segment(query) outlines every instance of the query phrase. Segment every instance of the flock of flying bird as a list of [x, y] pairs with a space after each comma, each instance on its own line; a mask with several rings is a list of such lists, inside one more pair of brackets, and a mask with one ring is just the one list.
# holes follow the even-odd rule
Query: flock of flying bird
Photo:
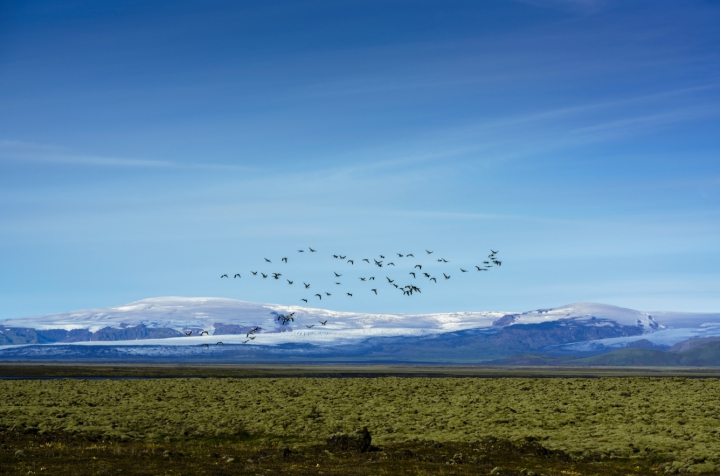
[[[430, 282], [437, 283], [438, 278], [429, 273], [429, 266], [417, 262], [413, 253], [396, 253], [397, 258], [390, 258], [396, 261], [406, 263], [408, 258], [413, 258], [412, 263], [417, 263], [407, 275], [416, 280], [423, 278]], [[388, 276], [384, 276], [389, 286], [396, 291], [401, 291], [403, 295], [408, 296], [422, 292], [420, 288], [415, 282], [405, 285], [396, 282], [398, 278], [392, 279]], [[398, 266], [383, 255], [370, 259], [362, 258], [357, 264], [365, 263], [376, 270], [393, 267], [397, 270]], [[502, 262], [497, 257], [498, 251], [490, 250], [488, 257], [479, 265], [474, 265], [476, 272], [486, 272], [494, 266], [501, 266]], [[256, 277], [260, 274], [261, 279], [271, 278], [277, 281], [284, 275], [280, 272], [263, 272], [259, 270], [249, 272]], [[295, 312], [284, 315], [280, 313], [277, 317], [277, 322], [284, 326], [294, 321]], [[333, 254], [333, 258], [354, 267], [356, 260], [345, 255]], [[358, 276], [359, 282], [366, 283], [376, 281], [376, 277], [368, 275], [375, 273], [369, 272], [367, 276]], [[322, 291], [312, 295], [319, 300], [333, 296], [332, 292]], [[254, 334], [262, 329], [256, 326], [246, 336], [245, 344], [255, 339]], [[342, 285], [341, 279], [344, 273], [333, 272], [335, 285]], [[378, 295], [380, 285], [376, 285], [366, 291]], [[452, 276], [448, 272], [442, 271], [442, 278], [449, 281]], [[301, 290], [307, 290], [311, 289], [311, 284], [303, 281]], [[439, 258], [435, 260], [443, 266], [450, 262], [443, 258]], [[426, 259], [435, 252], [425, 249]], [[286, 278], [288, 285], [293, 286], [296, 281]], [[264, 257], [264, 264], [272, 264], [272, 260]], [[241, 273], [234, 273], [233, 279], [242, 278]], [[280, 261], [286, 264], [288, 263], [288, 257], [282, 257]], [[346, 296], [353, 297], [356, 292], [345, 292]], [[300, 301], [308, 304], [308, 297], [302, 297]], [[317, 253], [316, 249], [308, 248], [308, 253]], [[467, 269], [460, 267], [459, 272], [468, 273]], [[229, 278], [230, 274], [222, 274], [221, 279]], [[327, 325], [327, 320], [318, 322], [323, 326]], [[299, 249], [298, 253], [306, 253], [305, 249]], [[316, 324], [305, 326], [309, 329], [313, 328]], [[381, 282], [383, 277], [378, 277], [377, 282]], [[223, 345], [221, 341], [215, 345]], [[203, 344], [206, 348], [209, 344]]]

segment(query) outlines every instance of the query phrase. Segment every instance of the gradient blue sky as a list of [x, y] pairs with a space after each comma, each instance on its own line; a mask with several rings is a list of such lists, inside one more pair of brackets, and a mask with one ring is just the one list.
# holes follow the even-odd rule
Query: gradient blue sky
[[[262, 257], [292, 256], [294, 279], [321, 279], [336, 265], [328, 255], [337, 252], [359, 257], [434, 249], [457, 265], [470, 266], [498, 248], [504, 266], [489, 273], [466, 274], [409, 299], [394, 294], [323, 302], [327, 309], [402, 312], [474, 310], [526, 310], [592, 300], [644, 310], [720, 311], [720, 1], [507, 0], [497, 1], [287, 1], [237, 2], [55, 1], [3, 2], [0, 8], [0, 319], [111, 305], [162, 295], [230, 297], [254, 301], [299, 304], [295, 290], [250, 278], [248, 270], [261, 267]], [[316, 259], [295, 260], [297, 247], [320, 249]], [[244, 274], [241, 280], [218, 280], [223, 272]]]

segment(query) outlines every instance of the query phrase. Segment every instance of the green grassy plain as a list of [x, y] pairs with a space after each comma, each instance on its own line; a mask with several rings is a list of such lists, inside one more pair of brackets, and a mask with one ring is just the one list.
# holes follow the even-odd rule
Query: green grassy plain
[[295, 447], [322, 445], [329, 435], [367, 427], [373, 436], [373, 444], [382, 447], [430, 440], [448, 445], [493, 439], [520, 444], [531, 439], [541, 443], [544, 448], [564, 453], [578, 461], [601, 461], [608, 460], [665, 461], [668, 471], [712, 472], [720, 469], [720, 381], [713, 379], [661, 378], [385, 378], [305, 378], [98, 380], [0, 380], [0, 431], [5, 433], [90, 435], [117, 441], [171, 444], [192, 439], [255, 440], [265, 444]]

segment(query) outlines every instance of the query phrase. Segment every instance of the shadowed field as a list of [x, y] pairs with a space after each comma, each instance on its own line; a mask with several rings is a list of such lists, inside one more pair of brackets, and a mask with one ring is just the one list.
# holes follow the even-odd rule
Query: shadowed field
[[5, 435], [18, 434], [48, 439], [50, 435], [69, 435], [124, 444], [178, 445], [215, 440], [279, 447], [302, 452], [325, 443], [327, 436], [340, 433], [351, 434], [366, 426], [378, 448], [393, 448], [430, 441], [446, 446], [491, 441], [511, 442], [516, 448], [533, 441], [547, 451], [567, 456], [567, 462], [629, 462], [647, 468], [651, 461], [661, 462], [663, 471], [714, 471], [720, 467], [720, 381], [715, 379], [659, 378], [412, 378], [387, 377], [381, 378], [264, 378], [109, 380], [0, 380], [0, 429]]

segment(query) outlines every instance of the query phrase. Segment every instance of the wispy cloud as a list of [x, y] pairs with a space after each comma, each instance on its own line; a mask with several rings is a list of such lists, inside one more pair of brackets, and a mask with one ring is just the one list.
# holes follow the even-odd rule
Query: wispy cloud
[[9, 140], [0, 140], [0, 160], [6, 161], [29, 162], [38, 162], [63, 165], [133, 168], [188, 169], [228, 169], [247, 170], [247, 167], [230, 164], [198, 163], [189, 163], [160, 160], [136, 159], [72, 153], [68, 148], [62, 146]]

